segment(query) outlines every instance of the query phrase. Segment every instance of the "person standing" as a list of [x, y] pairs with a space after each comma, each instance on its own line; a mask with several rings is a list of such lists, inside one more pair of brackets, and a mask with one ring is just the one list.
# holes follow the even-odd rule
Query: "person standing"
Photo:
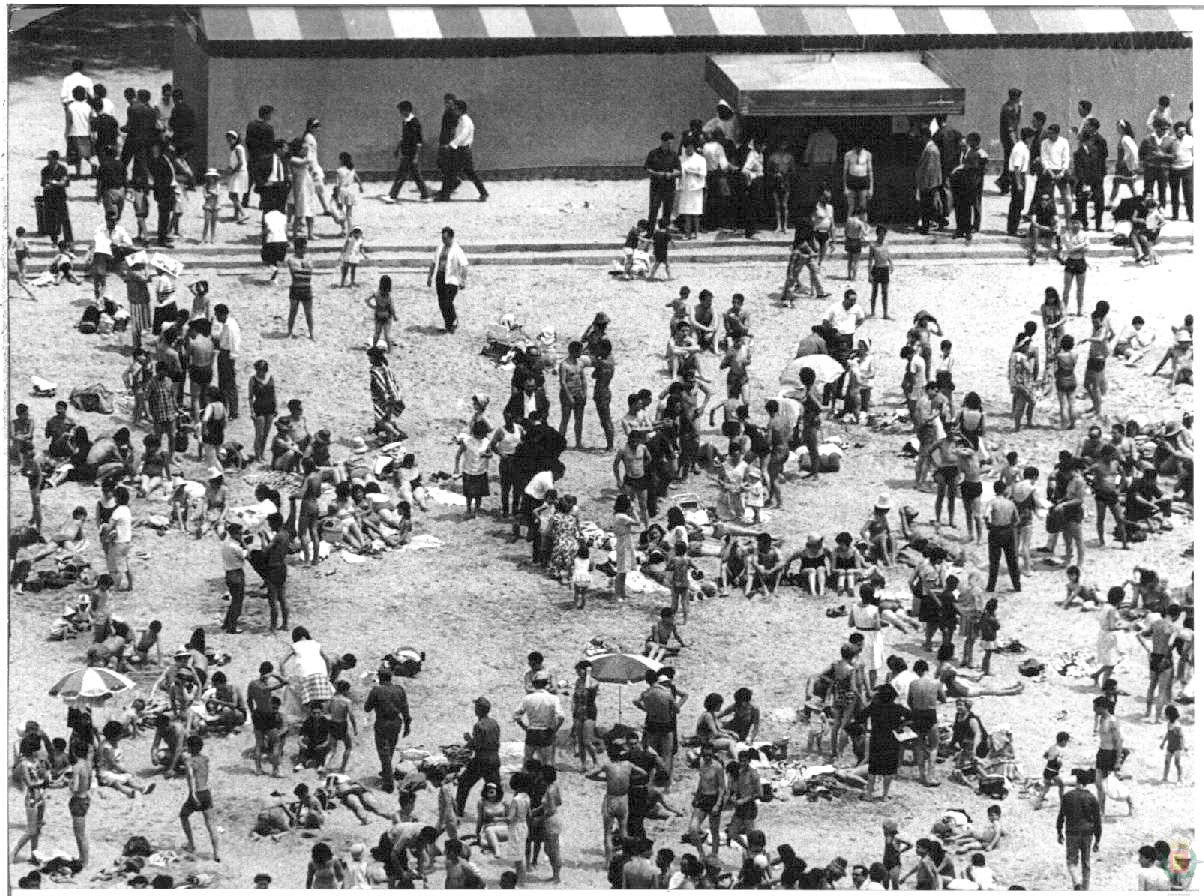
[[41, 169], [40, 178], [43, 196], [46, 230], [51, 240], [52, 246], [58, 246], [60, 232], [63, 240], [70, 244], [74, 242], [68, 206], [67, 191], [69, 176], [68, 168], [60, 162], [60, 153], [56, 150], [49, 150], [47, 154], [47, 164]]
[[1060, 126], [1056, 123], [1047, 125], [1045, 135], [1040, 144], [1040, 158], [1042, 173], [1038, 179], [1038, 193], [1042, 190], [1043, 185], [1057, 193], [1062, 207], [1063, 219], [1069, 218], [1072, 212], [1071, 203], [1070, 173], [1071, 153], [1069, 142], [1060, 134]]
[[1190, 134], [1186, 122], [1180, 121], [1174, 124], [1175, 139], [1170, 162], [1169, 179], [1172, 208], [1171, 220], [1179, 220], [1180, 198], [1181, 191], [1184, 208], [1188, 221], [1194, 222], [1194, 187], [1193, 180], [1194, 158], [1194, 137]]
[[1016, 506], [1011, 499], [1006, 496], [1007, 484], [1001, 480], [996, 480], [994, 486], [995, 496], [988, 504], [984, 515], [988, 531], [988, 557], [989, 567], [987, 591], [994, 592], [998, 575], [1001, 552], [1006, 559], [1009, 574], [1015, 592], [1019, 593], [1021, 589], [1020, 575], [1016, 549], [1016, 535], [1019, 522], [1019, 515]]
[[399, 736], [408, 737], [411, 729], [411, 718], [406, 692], [401, 686], [393, 683], [391, 670], [381, 669], [378, 673], [378, 683], [369, 692], [364, 704], [364, 713], [375, 713], [374, 732], [375, 744], [381, 767], [381, 787], [386, 792], [392, 792], [394, 788], [392, 760]]
[[1093, 204], [1096, 232], [1102, 232], [1102, 222], [1104, 207], [1104, 179], [1106, 175], [1108, 147], [1106, 142], [1099, 132], [1099, 121], [1093, 117], [1087, 119], [1079, 134], [1079, 145], [1073, 156], [1076, 202], [1075, 214], [1086, 229], [1087, 225], [1087, 205], [1089, 201]]
[[674, 204], [677, 181], [681, 174], [681, 166], [679, 154], [672, 149], [673, 133], [667, 130], [661, 133], [661, 144], [649, 152], [645, 162], [645, 169], [649, 176], [649, 208], [647, 219], [650, 228], [658, 222], [658, 210], [660, 213], [659, 223], [664, 228], [668, 228]]
[[535, 690], [525, 696], [519, 708], [514, 714], [514, 721], [525, 731], [524, 763], [536, 758], [545, 765], [555, 765], [557, 732], [566, 719], [558, 697], [549, 691], [550, 674], [542, 669], [533, 674], [532, 683]]
[[941, 207], [942, 172], [940, 151], [934, 138], [930, 136], [926, 142], [918, 163], [915, 176], [917, 197], [920, 207], [920, 225], [917, 232], [927, 235], [934, 221], [942, 226], [943, 213]]
[[1010, 187], [1010, 177], [1011, 167], [1009, 163], [1015, 145], [1025, 139], [1020, 133], [1020, 125], [1023, 115], [1022, 90], [1014, 87], [1008, 90], [1008, 100], [1001, 106], [999, 118], [999, 135], [1003, 150], [1003, 159], [1006, 167], [998, 182], [1001, 192], [1007, 192]]
[[266, 104], [259, 107], [256, 119], [249, 122], [244, 131], [244, 140], [253, 186], [261, 192], [271, 173], [276, 152], [276, 143], [275, 132], [270, 120], [275, 108]]
[[454, 173], [450, 181], [445, 180], [439, 194], [435, 197], [435, 201], [449, 201], [452, 192], [464, 178], [473, 183], [479, 194], [478, 198], [482, 203], [488, 199], [488, 192], [476, 171], [473, 158], [473, 146], [475, 139], [475, 124], [467, 113], [468, 108], [465, 101], [457, 99], [454, 104], [458, 114], [454, 132], [448, 144], [448, 149], [451, 154], [451, 163]]
[[455, 133], [459, 115], [456, 105], [456, 96], [452, 93], [446, 93], [444, 97], [444, 110], [441, 117], [437, 159], [437, 166], [441, 176], [441, 187], [439, 193], [449, 196], [459, 184], [455, 164], [455, 153], [450, 145]]
[[428, 289], [434, 281], [440, 311], [444, 321], [445, 330], [449, 333], [454, 333], [457, 327], [458, 319], [454, 304], [457, 294], [466, 287], [467, 270], [469, 262], [463, 250], [455, 241], [455, 231], [450, 227], [444, 227], [441, 232], [441, 245], [435, 250], [427, 279]]
[[500, 725], [490, 716], [491, 702], [481, 695], [473, 703], [476, 720], [471, 733], [464, 734], [465, 745], [472, 751], [472, 756], [458, 778], [456, 797], [456, 813], [462, 817], [465, 813], [467, 799], [472, 789], [479, 780], [501, 788], [499, 751], [500, 747]]
[[568, 356], [560, 362], [558, 369], [559, 395], [561, 414], [559, 429], [560, 437], [565, 437], [570, 419], [573, 421], [576, 450], [582, 450], [583, 421], [587, 395], [585, 368], [593, 365], [593, 361], [582, 357], [582, 342], [574, 340], [568, 344]]
[[874, 193], [874, 179], [872, 154], [864, 146], [861, 137], [855, 137], [852, 148], [844, 154], [843, 169], [843, 187], [846, 203], [846, 216], [852, 216], [861, 211], [867, 212]]
[[307, 239], [298, 237], [294, 242], [294, 255], [289, 259], [288, 264], [291, 280], [289, 294], [289, 312], [287, 332], [288, 338], [292, 338], [298, 307], [303, 309], [310, 341], [314, 339], [313, 300], [313, 264], [306, 256]]
[[1076, 786], [1062, 796], [1056, 826], [1058, 843], [1066, 846], [1067, 868], [1074, 890], [1086, 890], [1090, 889], [1091, 855], [1098, 852], [1102, 831], [1102, 812], [1096, 797], [1085, 788], [1090, 772], [1076, 768], [1074, 772]]
[[408, 178], [413, 179], [423, 201], [430, 201], [431, 194], [421, 174], [419, 157], [423, 142], [421, 124], [413, 113], [413, 105], [409, 100], [403, 100], [397, 104], [397, 109], [402, 119], [402, 134], [393, 154], [398, 160], [397, 172], [386, 199], [387, 202], [396, 202], [401, 190]]
[[195, 734], [188, 737], [186, 743], [188, 754], [184, 759], [184, 765], [188, 789], [188, 796], [179, 813], [180, 821], [186, 837], [186, 852], [193, 855], [196, 851], [189, 817], [196, 812], [201, 812], [209, 835], [214, 861], [219, 862], [217, 835], [211, 815], [213, 804], [209, 783], [209, 758], [201, 753], [205, 742], [201, 736]]
[[224, 577], [230, 601], [222, 626], [224, 632], [228, 634], [239, 634], [242, 630], [237, 627], [242, 610], [245, 593], [245, 565], [247, 554], [247, 549], [242, 540], [243, 534], [242, 525], [233, 522], [227, 525], [221, 548]]
[[942, 220], [941, 227], [944, 227], [953, 208], [953, 199], [950, 182], [950, 176], [955, 168], [959, 166], [964, 145], [964, 138], [960, 131], [948, 124], [945, 115], [936, 115], [938, 128], [933, 137], [939, 151], [942, 176], [941, 193], [942, 209], [941, 214]]
[[1153, 132], [1144, 138], [1139, 147], [1138, 156], [1143, 168], [1143, 199], [1153, 195], [1155, 186], [1157, 186], [1159, 209], [1166, 206], [1166, 190], [1168, 183], [1171, 162], [1173, 157], [1174, 139], [1171, 135], [1169, 122], [1162, 119], [1155, 119], [1153, 123]]
[[150, 91], [138, 90], [127, 109], [127, 119], [124, 130], [126, 135], [121, 155], [122, 166], [127, 167], [133, 161], [133, 180], [138, 183], [145, 179], [147, 172], [149, 147], [153, 144], [161, 141], [157, 112], [150, 104], [151, 96]]
[[217, 332], [213, 334], [218, 346], [217, 362], [218, 386], [222, 395], [222, 399], [231, 420], [238, 418], [238, 391], [236, 379], [237, 360], [241, 350], [241, 329], [239, 323], [230, 313], [228, 306], [222, 302], [214, 307], [214, 314]]
[[1006, 231], [1009, 236], [1019, 236], [1019, 224], [1024, 208], [1030, 159], [1029, 143], [1033, 135], [1032, 129], [1025, 127], [1019, 133], [1019, 139], [1014, 142], [1006, 160], [1005, 178], [1010, 195], [1007, 217]]
[[82, 71], [84, 64], [83, 60], [77, 59], [72, 61], [72, 71], [62, 79], [60, 90], [60, 101], [65, 113], [64, 123], [65, 127], [65, 134], [69, 132], [71, 125], [71, 114], [69, 107], [74, 99], [74, 90], [78, 87], [85, 91], [85, 97], [91, 97], [94, 92], [94, 81]]
[[92, 765], [89, 758], [91, 740], [81, 739], [71, 742], [71, 757], [73, 761], [70, 773], [68, 807], [78, 851], [80, 866], [87, 867], [89, 858], [89, 847], [86, 828], [86, 819], [90, 804], [90, 792], [93, 781]]
[[172, 91], [172, 102], [170, 114], [167, 123], [167, 135], [174, 150], [176, 163], [185, 179], [185, 185], [189, 188], [195, 187], [196, 179], [193, 171], [191, 155], [196, 146], [197, 132], [195, 111], [184, 100], [184, 90], [175, 87]]
[[170, 227], [175, 205], [175, 172], [170, 162], [164, 154], [164, 145], [160, 142], [150, 143], [150, 175], [152, 179], [152, 190], [157, 210], [157, 245], [166, 248], [175, 248], [170, 238]]
[[271, 534], [269, 542], [263, 552], [264, 560], [264, 579], [267, 589], [270, 617], [270, 631], [276, 629], [279, 610], [282, 631], [288, 628], [288, 609], [284, 591], [287, 578], [287, 566], [286, 562], [291, 540], [289, 533], [284, 530], [284, 520], [280, 512], [269, 514], [267, 522]]

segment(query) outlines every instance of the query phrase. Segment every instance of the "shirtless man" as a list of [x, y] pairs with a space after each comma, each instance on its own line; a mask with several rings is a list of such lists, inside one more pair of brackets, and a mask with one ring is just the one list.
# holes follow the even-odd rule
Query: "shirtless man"
[[180, 810], [179, 817], [186, 839], [186, 852], [195, 853], [196, 849], [189, 817], [195, 812], [201, 812], [208, 832], [212, 848], [214, 862], [220, 862], [217, 837], [211, 814], [213, 804], [209, 781], [209, 759], [201, 753], [205, 742], [199, 735], [190, 735], [186, 742], [188, 754], [184, 761], [188, 790], [188, 797]]
[[1147, 651], [1149, 658], [1149, 679], [1146, 701], [1147, 723], [1158, 724], [1163, 717], [1163, 708], [1169, 701], [1174, 664], [1171, 651], [1172, 645], [1180, 633], [1180, 627], [1177, 621], [1182, 610], [1176, 603], [1164, 608], [1163, 614], [1154, 617], [1136, 636], [1138, 642]]
[[77, 742], [72, 749], [73, 764], [71, 770], [68, 806], [81, 866], [87, 866], [89, 855], [86, 828], [86, 818], [90, 803], [90, 792], [93, 777], [91, 764], [89, 760], [89, 743]]
[[606, 788], [602, 803], [604, 850], [607, 863], [611, 861], [613, 850], [612, 831], [617, 830], [620, 839], [626, 839], [629, 806], [628, 799], [633, 783], [641, 784], [648, 780], [648, 774], [632, 764], [619, 744], [613, 743], [607, 745], [607, 759], [599, 770], [586, 776], [593, 780], [605, 780]]
[[863, 146], [859, 138], [854, 138], [854, 146], [844, 155], [843, 170], [843, 187], [847, 205], [848, 215], [860, 210], [868, 210], [868, 204], [874, 194], [874, 180], [872, 154]]
[[1096, 773], [1095, 784], [1101, 817], [1105, 815], [1106, 805], [1105, 780], [1116, 768], [1123, 746], [1123, 738], [1116, 719], [1114, 705], [1106, 701], [1100, 707], [1101, 717], [1099, 721], [1099, 744], [1095, 764]]
[[727, 778], [724, 766], [716, 757], [715, 749], [710, 743], [704, 743], [701, 747], [701, 754], [698, 783], [692, 802], [692, 812], [688, 832], [688, 837], [698, 849], [700, 857], [703, 853], [702, 840], [702, 826], [705, 821], [709, 821], [712, 855], [718, 855], [720, 838], [719, 833], [722, 808], [726, 799]]

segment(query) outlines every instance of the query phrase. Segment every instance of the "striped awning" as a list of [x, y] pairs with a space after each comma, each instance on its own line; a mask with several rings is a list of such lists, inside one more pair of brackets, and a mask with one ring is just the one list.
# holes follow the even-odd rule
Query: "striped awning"
[[201, 6], [200, 21], [206, 40], [218, 42], [317, 42], [403, 40], [625, 39], [736, 37], [855, 37], [960, 35], [1007, 36], [1192, 32], [1198, 11], [1188, 7], [1046, 6], [855, 7], [837, 6], [221, 6]]

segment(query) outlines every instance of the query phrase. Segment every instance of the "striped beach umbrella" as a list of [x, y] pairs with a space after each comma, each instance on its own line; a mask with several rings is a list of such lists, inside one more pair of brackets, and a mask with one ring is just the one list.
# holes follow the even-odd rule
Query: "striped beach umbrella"
[[87, 667], [70, 673], [55, 684], [49, 692], [51, 696], [59, 696], [68, 701], [79, 699], [100, 699], [135, 687], [135, 683], [126, 676], [105, 668]]

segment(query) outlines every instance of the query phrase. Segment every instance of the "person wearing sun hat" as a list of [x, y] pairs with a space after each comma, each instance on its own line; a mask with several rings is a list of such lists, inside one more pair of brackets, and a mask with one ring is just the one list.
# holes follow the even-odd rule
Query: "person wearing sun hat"
[[893, 566], [895, 548], [888, 515], [893, 505], [888, 493], [880, 493], [872, 509], [872, 517], [864, 524], [859, 536], [870, 544], [870, 555], [868, 559], [873, 563], [881, 563], [886, 566]]

